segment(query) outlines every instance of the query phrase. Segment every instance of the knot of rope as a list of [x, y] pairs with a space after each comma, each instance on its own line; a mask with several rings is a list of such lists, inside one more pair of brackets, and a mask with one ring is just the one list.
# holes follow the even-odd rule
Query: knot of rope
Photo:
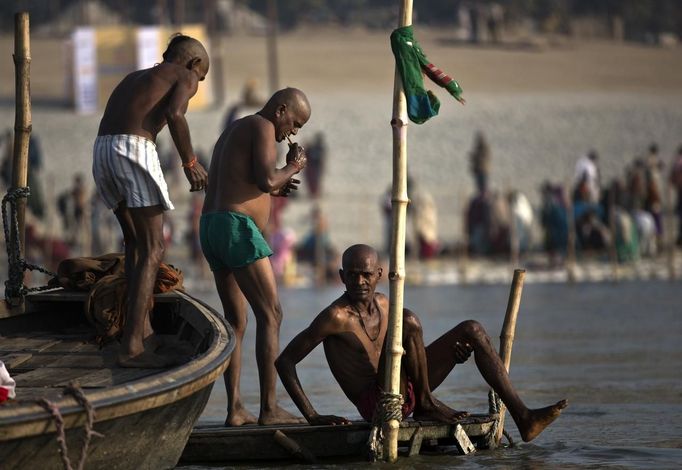
[[383, 458], [383, 442], [384, 438], [382, 429], [383, 424], [391, 420], [402, 421], [402, 408], [404, 401], [402, 394], [394, 394], [387, 392], [381, 392], [373, 414], [372, 427], [367, 443], [368, 447], [369, 460], [373, 462]]
[[[56, 274], [46, 269], [36, 265], [28, 263], [25, 259], [21, 257], [21, 250], [19, 232], [19, 226], [17, 206], [17, 201], [22, 198], [27, 198], [30, 194], [30, 189], [27, 185], [26, 187], [10, 188], [2, 200], [2, 216], [4, 233], [6, 244], [7, 256], [9, 268], [8, 273], [8, 279], [5, 283], [5, 300], [12, 305], [16, 304], [16, 299], [23, 297], [30, 292], [44, 290], [50, 288], [47, 286], [28, 288], [24, 285], [24, 272], [27, 270], [33, 270], [41, 272], [55, 278]], [[10, 207], [10, 214], [8, 217], [7, 208], [8, 203]]]
[[[491, 389], [488, 394], [489, 414], [501, 414], [500, 412], [502, 409], [502, 402], [499, 396]], [[501, 417], [493, 423], [493, 426], [491, 432], [492, 436], [497, 436]], [[503, 427], [502, 432], [509, 444], [509, 447], [514, 447], [514, 442], [512, 438]]]
[[[86, 413], [85, 433], [76, 470], [82, 470], [85, 464], [88, 449], [92, 436], [101, 437], [105, 437], [93, 429], [95, 415], [95, 411], [91, 404], [77, 383], [72, 382], [64, 389], [64, 395], [71, 395], [85, 409]], [[64, 426], [64, 421], [60, 411], [56, 404], [46, 399], [42, 398], [37, 403], [50, 413], [55, 422], [55, 426], [57, 431], [57, 440], [59, 447], [60, 456], [65, 470], [74, 470], [69, 459]]]

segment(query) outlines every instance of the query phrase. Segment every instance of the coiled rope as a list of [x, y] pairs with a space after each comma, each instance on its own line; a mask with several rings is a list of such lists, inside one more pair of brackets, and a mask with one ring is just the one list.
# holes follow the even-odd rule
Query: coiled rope
[[[28, 187], [10, 188], [2, 200], [2, 216], [9, 268], [8, 273], [8, 279], [5, 283], [5, 300], [12, 305], [16, 305], [16, 300], [23, 297], [30, 292], [46, 290], [48, 286], [42, 286], [29, 288], [24, 285], [24, 272], [27, 270], [33, 270], [41, 272], [55, 278], [56, 274], [40, 266], [28, 263], [25, 259], [21, 257], [21, 248], [20, 244], [17, 202], [20, 198], [27, 198], [30, 194], [30, 188]], [[8, 202], [10, 207], [10, 215], [8, 218], [7, 209]]]
[[383, 442], [384, 438], [382, 429], [384, 423], [393, 420], [402, 421], [402, 408], [404, 401], [402, 394], [392, 394], [388, 392], [381, 392], [373, 414], [372, 427], [367, 443], [369, 460], [373, 462], [383, 458]]
[[[489, 412], [491, 414], [499, 414], [502, 406], [501, 400], [494, 390], [490, 389], [488, 394]], [[502, 433], [508, 441], [510, 448], [515, 446], [514, 442], [512, 438], [503, 427]], [[493, 436], [497, 436], [498, 429], [500, 421], [499, 419], [494, 422], [491, 432]]]

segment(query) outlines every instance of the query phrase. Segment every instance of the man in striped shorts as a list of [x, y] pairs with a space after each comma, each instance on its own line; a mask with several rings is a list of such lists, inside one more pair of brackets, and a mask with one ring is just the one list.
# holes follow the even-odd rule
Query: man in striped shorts
[[192, 147], [188, 125], [184, 115], [191, 97], [197, 93], [199, 81], [204, 80], [209, 68], [209, 59], [206, 51], [200, 42], [188, 36], [177, 35], [172, 38], [163, 56], [163, 62], [151, 68], [137, 71], [126, 76], [111, 94], [101, 121], [93, 153], [93, 174], [98, 193], [108, 207], [113, 210], [122, 229], [125, 245], [125, 271], [128, 283], [126, 319], [118, 359], [119, 366], [147, 368], [164, 367], [173, 364], [173, 359], [154, 353], [158, 342], [153, 334], [148, 312], [156, 276], [165, 250], [162, 231], [163, 211], [173, 209], [161, 169], [155, 143], [158, 134], [167, 123], [170, 133], [180, 156], [185, 175], [190, 183], [190, 191], [205, 190], [208, 181], [207, 172], [197, 160]]

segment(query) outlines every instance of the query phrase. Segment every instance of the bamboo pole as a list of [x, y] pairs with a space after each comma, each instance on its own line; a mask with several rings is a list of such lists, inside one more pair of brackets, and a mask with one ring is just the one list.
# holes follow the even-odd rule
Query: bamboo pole
[[[392, 394], [400, 394], [400, 369], [403, 352], [402, 341], [402, 320], [405, 271], [405, 232], [407, 205], [409, 201], [407, 195], [407, 110], [406, 99], [399, 70], [396, 65], [394, 76], [393, 108], [391, 121], [393, 140], [392, 221], [391, 252], [389, 270], [389, 321], [386, 341], [388, 342], [384, 383], [384, 389]], [[391, 420], [383, 423], [384, 447], [384, 459], [390, 462], [396, 462], [398, 454], [397, 445], [399, 424], [399, 420]], [[402, 0], [399, 16], [399, 27], [412, 25], [412, 0]]]
[[277, 0], [267, 0], [267, 34], [266, 41], [268, 64], [268, 73], [270, 92], [273, 93], [279, 89], [279, 75], [278, 44], [278, 17]]
[[[15, 66], [15, 116], [12, 176], [12, 188], [22, 188], [27, 186], [28, 159], [29, 143], [32, 126], [30, 94], [30, 66], [31, 58], [30, 53], [29, 16], [28, 12], [20, 12], [15, 14], [15, 46], [13, 55]], [[26, 198], [19, 198], [17, 202], [17, 217], [19, 225], [19, 230], [17, 234], [21, 258], [24, 258], [25, 234], [25, 218]], [[17, 239], [11, 242], [16, 243]]]
[[[525, 270], [521, 269], [516, 269], [514, 273], [504, 321], [500, 336], [500, 357], [508, 373], [510, 369], [512, 348], [515, 334], [516, 323], [525, 276]], [[495, 441], [498, 446], [504, 429], [506, 407], [502, 404], [499, 409], [499, 419]]]

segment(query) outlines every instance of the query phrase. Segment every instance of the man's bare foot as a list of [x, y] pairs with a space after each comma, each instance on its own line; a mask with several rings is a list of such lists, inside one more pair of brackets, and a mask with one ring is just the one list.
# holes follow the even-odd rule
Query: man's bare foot
[[555, 404], [544, 408], [529, 410], [528, 415], [518, 426], [519, 431], [524, 442], [528, 442], [532, 440], [536, 437], [550, 424], [560, 415], [562, 410], [567, 406], [567, 400], [561, 400]]
[[160, 355], [148, 350], [145, 350], [141, 353], [134, 356], [119, 353], [117, 362], [120, 367], [129, 368], [164, 368], [178, 364], [177, 358]]
[[258, 421], [256, 417], [243, 407], [238, 410], [236, 410], [228, 414], [224, 425], [227, 427], [239, 426], [249, 424], [256, 424]]
[[258, 425], [290, 424], [307, 424], [307, 422], [304, 418], [296, 416], [278, 406], [273, 411], [269, 412], [262, 412], [258, 420]]
[[455, 410], [447, 406], [438, 400], [434, 398], [432, 403], [425, 406], [416, 407], [412, 417], [416, 420], [431, 421], [435, 421], [449, 423], [454, 423], [464, 418], [470, 414], [468, 412]]

